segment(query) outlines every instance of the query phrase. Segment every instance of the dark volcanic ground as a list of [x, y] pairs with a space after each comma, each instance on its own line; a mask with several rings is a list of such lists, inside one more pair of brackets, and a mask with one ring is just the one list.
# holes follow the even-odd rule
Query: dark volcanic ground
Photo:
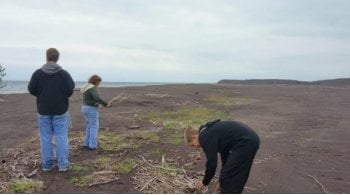
[[[253, 100], [248, 104], [242, 104], [218, 107], [223, 110], [228, 111], [230, 119], [244, 122], [256, 130], [261, 139], [261, 145], [252, 168], [250, 176], [244, 192], [249, 193], [350, 193], [350, 119], [350, 88], [303, 85], [240, 85], [218, 84], [208, 85], [200, 84], [172, 85], [122, 88], [106, 88], [100, 89], [100, 96], [109, 99], [123, 93], [129, 97], [126, 101], [109, 109], [101, 108], [101, 126], [120, 132], [130, 131], [127, 125], [131, 123], [131, 119], [125, 118], [125, 114], [139, 114], [152, 111], [167, 111], [182, 107], [187, 107], [205, 105], [209, 106], [205, 98], [211, 95], [234, 96], [245, 97]], [[0, 95], [1, 112], [0, 117], [0, 145], [2, 149], [14, 147], [27, 138], [37, 135], [35, 98], [27, 94], [17, 94], [15, 95]], [[43, 176], [53, 181], [42, 193], [138, 193], [133, 187], [131, 176], [127, 175], [123, 179], [123, 184], [112, 183], [84, 189], [72, 186], [65, 180], [69, 175], [60, 175], [56, 173]], [[71, 100], [70, 112], [73, 123], [73, 131], [83, 131], [84, 125], [80, 111], [81, 95], [76, 91]], [[143, 128], [153, 128], [152, 124], [146, 121], [138, 121]], [[206, 161], [202, 159], [201, 164], [194, 169], [200, 171]], [[194, 149], [183, 146], [183, 154]], [[153, 148], [142, 148], [145, 150]]]

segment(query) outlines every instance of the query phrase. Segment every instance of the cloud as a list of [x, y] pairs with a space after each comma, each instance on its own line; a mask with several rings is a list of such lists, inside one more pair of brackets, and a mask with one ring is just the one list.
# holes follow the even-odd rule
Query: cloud
[[[350, 70], [346, 68], [348, 60], [347, 54], [350, 48], [350, 13], [347, 9], [350, 5], [348, 0], [319, 0], [315, 1], [289, 0], [285, 1], [273, 0], [256, 1], [234, 0], [212, 1], [208, 0], [168, 1], [156, 0], [151, 2], [142, 0], [134, 1], [123, 0], [83, 1], [79, 0], [75, 1], [9, 1], [3, 0], [0, 9], [1, 14], [0, 24], [3, 28], [0, 32], [1, 41], [0, 48], [0, 63], [9, 66], [20, 67], [29, 73], [44, 62], [46, 48], [57, 47], [61, 53], [60, 63], [70, 71], [75, 78], [84, 80], [91, 73], [100, 73], [110, 81], [147, 81], [151, 80], [185, 82], [215, 82], [223, 78], [229, 79], [264, 78], [284, 78], [310, 80], [350, 76]], [[16, 68], [8, 68], [8, 78], [19, 78], [11, 76]]]

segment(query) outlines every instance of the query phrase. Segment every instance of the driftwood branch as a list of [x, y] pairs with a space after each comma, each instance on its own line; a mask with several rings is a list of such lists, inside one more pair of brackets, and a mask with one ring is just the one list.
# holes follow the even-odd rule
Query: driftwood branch
[[323, 191], [323, 192], [328, 194], [329, 193], [326, 189], [324, 185], [319, 181], [318, 182], [317, 178], [309, 174], [307, 174], [307, 176], [312, 178], [316, 183], [320, 185]]
[[141, 191], [142, 191], [152, 182], [158, 177], [156, 176], [154, 177], [145, 184], [140, 190]]
[[188, 181], [193, 182], [193, 180], [192, 179], [188, 177], [187, 172], [182, 166], [182, 170], [184, 174], [184, 176]]
[[93, 183], [92, 183], [87, 186], [91, 187], [92, 186], [104, 184], [119, 180], [121, 178], [114, 178], [104, 181]]
[[[162, 155], [160, 162], [156, 164], [153, 162], [146, 160], [146, 158], [141, 155], [138, 156], [143, 160], [143, 165], [139, 167], [133, 178], [135, 185], [135, 189], [143, 193], [153, 193], [168, 194], [166, 193], [176, 194], [181, 193], [179, 194], [200, 193], [204, 193], [208, 192], [208, 187], [203, 191], [199, 191], [196, 187], [196, 180], [200, 178], [202, 174], [198, 172], [187, 170], [182, 166], [177, 163], [180, 163], [180, 159], [175, 160], [173, 159], [167, 159], [165, 155]], [[175, 162], [171, 164], [175, 167], [169, 167], [167, 166], [169, 162]], [[213, 177], [213, 182], [217, 182], [217, 178]]]
[[123, 97], [123, 94], [121, 94], [117, 96], [112, 98], [108, 103], [111, 105], [115, 103], [120, 103], [126, 99], [127, 99], [127, 97]]
[[145, 162], [150, 166], [157, 168], [158, 168], [171, 171], [177, 171], [177, 169], [174, 169], [166, 167], [161, 166], [153, 165], [146, 160], [142, 155], [139, 155], [143, 160]]
[[118, 172], [114, 171], [99, 171], [97, 172], [93, 172], [94, 175], [107, 174], [118, 174]]
[[30, 173], [26, 175], [29, 179], [30, 178], [37, 174], [38, 170], [39, 169], [36, 169], [34, 170]]

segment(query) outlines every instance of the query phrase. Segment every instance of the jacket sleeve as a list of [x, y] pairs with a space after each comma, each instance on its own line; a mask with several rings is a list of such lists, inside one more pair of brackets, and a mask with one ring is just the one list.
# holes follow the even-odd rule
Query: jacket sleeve
[[106, 105], [107, 107], [108, 103], [101, 99], [98, 94], [97, 89], [97, 87], [93, 87], [90, 91], [91, 94], [94, 100], [100, 104], [104, 105], [105, 107]]
[[72, 97], [70, 96], [73, 94], [75, 86], [75, 84], [72, 78], [68, 72], [66, 70], [66, 77], [67, 89], [67, 93], [68, 97]]
[[206, 166], [205, 175], [202, 182], [206, 187], [210, 182], [211, 180], [214, 176], [216, 171], [217, 163], [217, 158], [218, 152], [217, 147], [217, 143], [206, 143], [204, 144], [206, 145], [202, 146], [207, 159]]
[[230, 153], [228, 152], [229, 153], [224, 153], [219, 156], [221, 156], [222, 168], [224, 166]]
[[32, 75], [28, 85], [28, 90], [31, 95], [36, 96], [37, 96], [38, 79], [38, 75], [37, 77], [38, 72], [36, 70]]

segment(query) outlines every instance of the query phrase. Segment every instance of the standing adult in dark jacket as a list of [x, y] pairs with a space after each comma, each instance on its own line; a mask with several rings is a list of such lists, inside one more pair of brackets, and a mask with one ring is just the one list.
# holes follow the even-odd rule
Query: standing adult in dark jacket
[[234, 194], [242, 192], [245, 184], [247, 181], [252, 164], [260, 143], [259, 138], [255, 132], [245, 124], [234, 121], [225, 121], [215, 120], [201, 126], [199, 132], [198, 130], [188, 129], [185, 134], [188, 142], [195, 147], [202, 147], [207, 159], [206, 166], [205, 175], [202, 180], [197, 185], [198, 190], [203, 190], [208, 185], [215, 174], [217, 163], [217, 154], [220, 153], [222, 164], [222, 170], [219, 178], [221, 193], [229, 193]]
[[47, 63], [45, 64], [34, 72], [29, 83], [28, 88], [30, 94], [36, 96], [36, 100], [38, 115], [38, 123], [40, 135], [42, 170], [45, 171], [50, 171], [54, 166], [54, 156], [52, 139], [55, 135], [56, 143], [56, 153], [59, 172], [67, 171], [69, 167], [69, 151], [68, 128], [69, 124], [67, 111], [69, 106], [69, 98], [73, 93], [75, 85], [69, 73], [62, 68], [57, 62], [59, 58], [59, 53], [57, 49], [53, 48], [49, 48], [46, 52]]

